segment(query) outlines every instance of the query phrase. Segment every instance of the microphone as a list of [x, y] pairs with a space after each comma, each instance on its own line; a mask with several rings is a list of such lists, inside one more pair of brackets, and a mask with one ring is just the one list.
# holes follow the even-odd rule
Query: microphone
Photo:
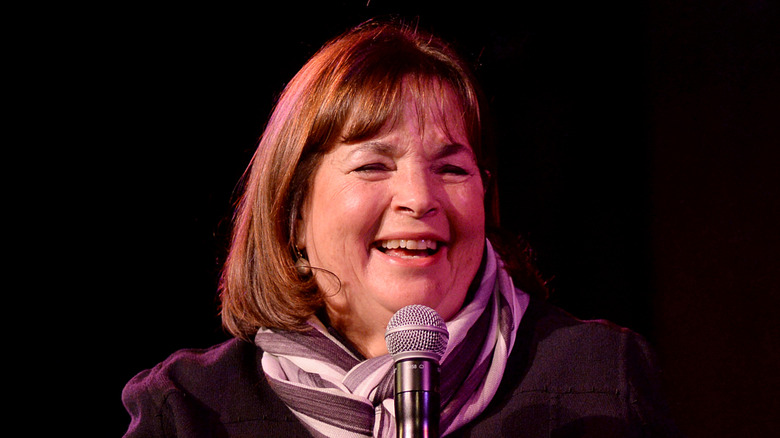
[[395, 313], [388, 324], [385, 336], [388, 350], [394, 360], [394, 397], [396, 424], [396, 437], [401, 438], [439, 438], [440, 402], [439, 388], [440, 360], [446, 349], [449, 337], [445, 323], [435, 310], [422, 305], [411, 305], [402, 308]]

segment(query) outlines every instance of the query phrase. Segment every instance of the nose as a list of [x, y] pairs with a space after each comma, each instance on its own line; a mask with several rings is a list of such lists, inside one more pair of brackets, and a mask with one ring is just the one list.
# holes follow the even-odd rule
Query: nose
[[394, 184], [395, 187], [392, 208], [396, 212], [416, 218], [420, 218], [436, 214], [439, 209], [438, 194], [438, 187], [434, 177], [430, 175], [427, 171], [420, 169], [409, 169], [407, 172], [397, 175]]

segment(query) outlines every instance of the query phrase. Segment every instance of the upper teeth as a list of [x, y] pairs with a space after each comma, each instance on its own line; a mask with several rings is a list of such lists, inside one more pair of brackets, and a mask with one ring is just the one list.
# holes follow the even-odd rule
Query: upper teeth
[[381, 241], [380, 244], [381, 247], [389, 249], [404, 248], [410, 250], [422, 250], [426, 249], [437, 250], [437, 241], [433, 240], [411, 240], [395, 239], [393, 240], [389, 240]]

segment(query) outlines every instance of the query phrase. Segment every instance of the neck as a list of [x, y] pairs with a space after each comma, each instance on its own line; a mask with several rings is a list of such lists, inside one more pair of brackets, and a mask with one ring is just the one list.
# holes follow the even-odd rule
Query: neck
[[348, 343], [350, 348], [356, 351], [365, 358], [368, 359], [388, 354], [386, 343], [384, 336], [386, 326], [389, 321], [389, 317], [384, 321], [366, 321], [360, 318], [342, 315], [334, 311], [331, 307], [326, 306], [326, 312], [327, 321], [322, 321], [338, 332], [344, 342]]

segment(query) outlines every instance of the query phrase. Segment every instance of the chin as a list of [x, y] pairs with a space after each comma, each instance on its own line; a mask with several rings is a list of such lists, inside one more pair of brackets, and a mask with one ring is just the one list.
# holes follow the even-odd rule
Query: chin
[[[456, 314], [462, 305], [466, 293], [448, 292], [441, 292], [442, 288], [438, 287], [431, 290], [424, 287], [416, 287], [410, 284], [406, 284], [398, 289], [398, 294], [393, 296], [401, 299], [393, 300], [392, 305], [388, 307], [395, 313], [402, 308], [409, 305], [424, 305], [433, 309], [444, 319], [447, 320]], [[419, 293], [410, 293], [410, 291], [416, 291]]]

